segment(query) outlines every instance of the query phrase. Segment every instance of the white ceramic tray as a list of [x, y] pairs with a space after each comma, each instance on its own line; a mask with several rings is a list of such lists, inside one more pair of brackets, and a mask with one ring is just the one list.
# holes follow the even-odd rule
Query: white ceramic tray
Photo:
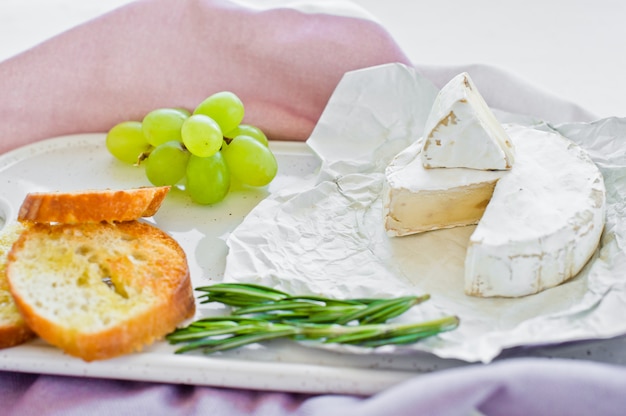
[[[17, 347], [0, 350], [0, 369], [21, 372], [122, 379], [267, 390], [316, 393], [373, 394], [419, 374], [469, 364], [456, 360], [446, 360], [419, 351], [401, 354], [357, 354], [310, 348], [288, 341], [279, 341], [207, 356], [198, 353], [175, 355], [173, 347], [164, 342], [157, 343], [143, 352], [109, 360], [88, 363], [69, 356], [39, 339]], [[13, 220], [25, 193], [38, 190], [69, 190], [129, 187], [147, 185], [143, 170], [118, 163], [105, 151], [103, 134], [87, 134], [54, 138], [21, 148], [0, 156], [0, 217], [7, 221]], [[182, 192], [171, 192], [161, 209], [153, 219], [156, 224], [176, 238], [187, 253], [194, 287], [220, 282], [223, 273], [226, 250], [225, 238], [253, 207], [270, 192], [307, 178], [317, 171], [319, 161], [304, 143], [272, 142], [272, 147], [279, 161], [279, 174], [267, 190], [232, 192], [224, 202], [213, 207], [193, 205]], [[608, 341], [596, 341], [528, 350], [521, 349], [508, 352], [505, 356], [540, 355], [593, 359], [611, 362], [626, 362], [624, 339], [619, 338]], [[200, 314], [204, 306], [198, 305]]]

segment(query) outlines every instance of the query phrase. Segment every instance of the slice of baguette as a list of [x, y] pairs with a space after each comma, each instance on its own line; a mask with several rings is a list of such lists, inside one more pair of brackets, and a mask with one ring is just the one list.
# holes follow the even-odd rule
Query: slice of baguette
[[59, 347], [68, 354], [88, 361], [105, 359], [140, 350], [175, 329], [178, 324], [194, 315], [195, 305], [186, 256], [175, 240], [157, 227], [137, 221], [115, 223], [63, 224], [33, 224], [21, 234], [8, 255], [7, 272], [11, 292], [20, 311], [29, 327], [48, 343]]
[[18, 213], [18, 220], [39, 223], [63, 223], [70, 224], [81, 223], [114, 222], [129, 221], [152, 216], [156, 213], [170, 189], [169, 185], [160, 187], [146, 187], [118, 190], [91, 190], [67, 192], [45, 192], [29, 193], [24, 200]]
[[18, 238], [20, 234], [26, 227], [16, 221], [16, 223], [6, 224], [0, 233], [0, 348], [6, 348], [21, 344], [34, 337], [35, 335], [26, 324], [18, 310], [9, 289], [9, 283], [6, 274], [6, 264], [8, 254], [13, 244]]

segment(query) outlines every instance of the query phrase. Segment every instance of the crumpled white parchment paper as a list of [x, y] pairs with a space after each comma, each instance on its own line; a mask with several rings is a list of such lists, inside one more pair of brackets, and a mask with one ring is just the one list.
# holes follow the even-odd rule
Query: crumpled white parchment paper
[[388, 237], [383, 229], [381, 196], [385, 168], [394, 155], [420, 137], [437, 89], [413, 69], [399, 64], [389, 64], [348, 73], [343, 77], [307, 143], [322, 160], [320, 172], [314, 181], [308, 180], [272, 195], [260, 203], [227, 238], [229, 252], [223, 281], [252, 282], [275, 287], [296, 294], [311, 293], [340, 298], [371, 296], [381, 297], [429, 293], [432, 300], [416, 307], [401, 319], [412, 320], [454, 314], [462, 320], [457, 329], [406, 347], [385, 347], [386, 352], [411, 348], [430, 352], [442, 358], [490, 362], [505, 348], [550, 344], [576, 340], [610, 337], [626, 333], [626, 254], [624, 248], [626, 203], [626, 119], [613, 118], [595, 122], [554, 126], [524, 117], [496, 112], [501, 121], [536, 124], [536, 128], [556, 130], [586, 149], [604, 174], [607, 190], [607, 221], [603, 238], [595, 256], [578, 276], [562, 285], [535, 295], [514, 299], [483, 299], [466, 296], [463, 291], [463, 267], [466, 245], [474, 227], [464, 227], [399, 238]]

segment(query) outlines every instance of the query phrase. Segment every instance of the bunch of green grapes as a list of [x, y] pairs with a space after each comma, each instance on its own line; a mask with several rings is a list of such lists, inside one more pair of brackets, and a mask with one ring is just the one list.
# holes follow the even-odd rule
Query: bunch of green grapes
[[244, 107], [242, 102], [233, 92], [223, 91], [210, 96], [200, 103], [193, 112], [178, 108], [162, 108], [151, 111], [140, 121], [125, 121], [114, 126], [106, 135], [106, 145], [109, 152], [118, 159], [129, 164], [143, 165], [148, 180], [155, 186], [178, 185], [184, 188], [194, 202], [201, 204], [211, 204], [221, 201], [228, 193], [233, 178], [248, 186], [264, 186], [270, 183], [277, 173], [277, 161], [269, 148], [267, 136], [257, 127], [242, 123], [244, 116]]

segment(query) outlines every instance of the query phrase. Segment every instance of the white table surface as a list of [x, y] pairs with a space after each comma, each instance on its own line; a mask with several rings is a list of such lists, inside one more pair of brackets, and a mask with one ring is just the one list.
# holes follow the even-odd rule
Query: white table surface
[[[353, 0], [370, 12], [384, 24], [414, 62], [433, 64], [467, 64], [478, 63], [494, 65], [513, 73], [540, 88], [579, 104], [600, 117], [626, 116], [626, 55], [624, 51], [626, 35], [626, 3], [621, 0], [512, 0], [497, 2], [490, 0], [385, 0]], [[1, 0], [0, 5], [0, 61], [70, 27], [126, 3], [132, 0], [101, 0], [97, 1], [65, 0]]]

